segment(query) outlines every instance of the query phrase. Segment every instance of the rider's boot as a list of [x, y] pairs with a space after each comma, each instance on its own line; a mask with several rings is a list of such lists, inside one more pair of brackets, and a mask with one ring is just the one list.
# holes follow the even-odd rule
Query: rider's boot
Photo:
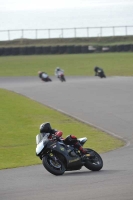
[[83, 155], [87, 154], [87, 150], [82, 147], [81, 145], [79, 148], [79, 149], [82, 155], [83, 153]]
[[85, 155], [87, 152], [87, 150], [83, 148], [79, 142], [76, 142], [75, 145], [76, 148], [80, 151], [82, 155]]
[[80, 145], [79, 149], [82, 155], [82, 160], [85, 161], [90, 157], [90, 153], [89, 155], [86, 149], [85, 149], [81, 146]]

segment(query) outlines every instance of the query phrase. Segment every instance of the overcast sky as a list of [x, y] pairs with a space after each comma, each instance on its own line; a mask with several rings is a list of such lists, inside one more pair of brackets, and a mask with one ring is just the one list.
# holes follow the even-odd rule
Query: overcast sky
[[66, 8], [83, 7], [96, 5], [98, 6], [102, 6], [103, 2], [105, 4], [125, 4], [132, 4], [133, 6], [133, 0], [0, 0], [0, 9], [1, 11], [16, 10], [27, 10], [48, 9]]

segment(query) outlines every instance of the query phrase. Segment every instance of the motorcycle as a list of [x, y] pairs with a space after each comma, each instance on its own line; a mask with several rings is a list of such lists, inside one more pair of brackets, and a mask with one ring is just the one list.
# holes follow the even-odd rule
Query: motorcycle
[[40, 79], [45, 82], [51, 82], [52, 81], [48, 75], [46, 78], [41, 77], [43, 78]]
[[51, 79], [46, 72], [44, 72], [38, 71], [39, 78], [43, 81], [46, 82], [48, 82], [53, 81]]
[[101, 78], [106, 78], [105, 74], [103, 70], [99, 69], [97, 72], [97, 76], [99, 76]]
[[58, 72], [58, 78], [59, 78], [61, 82], [65, 82], [66, 81], [65, 76], [63, 72]]
[[[54, 175], [62, 175], [67, 171], [79, 170], [84, 166], [88, 169], [92, 171], [98, 171], [102, 169], [103, 165], [103, 161], [100, 155], [95, 151], [93, 149], [87, 148], [87, 154], [83, 155], [82, 156], [81, 152], [72, 145], [68, 145], [64, 144], [63, 140], [59, 140], [54, 136], [52, 136], [52, 140], [48, 138], [50, 134], [48, 132], [43, 138], [41, 134], [36, 135], [36, 145], [37, 143], [36, 150], [36, 156], [38, 156], [42, 161], [42, 163], [45, 169], [49, 172]], [[84, 137], [83, 138], [79, 138], [78, 140], [82, 146], [84, 145], [88, 138]]]

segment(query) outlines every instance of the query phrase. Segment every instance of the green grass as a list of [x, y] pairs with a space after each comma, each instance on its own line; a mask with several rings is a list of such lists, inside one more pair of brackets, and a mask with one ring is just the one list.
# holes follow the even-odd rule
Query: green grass
[[95, 65], [102, 67], [104, 70], [106, 75], [109, 76], [133, 76], [133, 53], [93, 53], [91, 54], [77, 54], [69, 55], [71, 54], [63, 55], [52, 55], [30, 56], [16, 56], [0, 57], [0, 76], [37, 76], [37, 72], [40, 70], [42, 71], [46, 71], [50, 76], [54, 75], [54, 71], [57, 66], [59, 66], [65, 70], [65, 72], [66, 76], [75, 75], [87, 76], [91, 76], [95, 75], [93, 70]]
[[86, 146], [94, 149], [100, 153], [103, 152], [109, 151], [116, 148], [123, 146], [124, 142], [109, 135], [88, 125], [82, 123], [74, 119], [62, 114], [47, 107], [41, 104], [31, 100], [30, 99], [15, 93], [8, 91], [9, 90], [0, 89], [0, 134], [0, 169], [20, 167], [21, 166], [25, 166], [37, 164], [41, 163], [40, 159], [35, 155], [35, 150], [36, 146], [35, 139], [36, 136], [39, 132], [39, 125], [44, 122], [49, 121], [53, 127], [63, 131], [64, 137], [69, 134], [73, 134], [77, 136], [77, 137], [81, 137], [86, 136], [88, 139]]

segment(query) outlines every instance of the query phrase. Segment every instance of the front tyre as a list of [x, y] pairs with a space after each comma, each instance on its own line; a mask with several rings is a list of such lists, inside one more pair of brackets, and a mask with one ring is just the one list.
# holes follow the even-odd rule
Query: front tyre
[[49, 171], [51, 174], [56, 175], [60, 175], [64, 174], [65, 170], [65, 167], [63, 163], [58, 158], [56, 159], [51, 158], [49, 155], [45, 155], [47, 156], [44, 156], [42, 160], [43, 164], [43, 165], [47, 171]]
[[102, 169], [103, 165], [103, 161], [100, 155], [95, 151], [91, 149], [87, 149], [87, 153], [91, 156], [88, 156], [86, 161], [84, 165], [86, 168], [92, 171], [98, 171]]

